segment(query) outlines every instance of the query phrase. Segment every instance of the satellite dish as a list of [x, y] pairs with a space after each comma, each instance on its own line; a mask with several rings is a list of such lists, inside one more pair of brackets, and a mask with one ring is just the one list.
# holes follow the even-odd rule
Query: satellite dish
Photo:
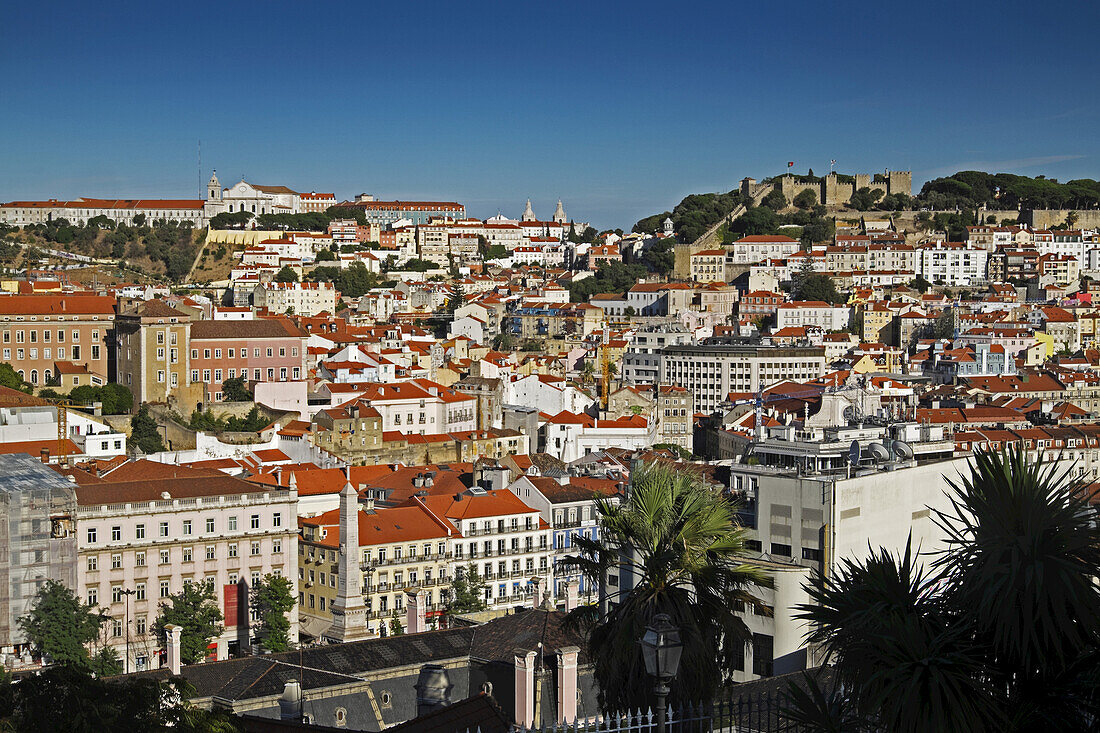
[[849, 453], [849, 461], [854, 466], [858, 466], [861, 452], [861, 448], [858, 440], [853, 440], [850, 446]]
[[868, 447], [875, 461], [881, 463], [889, 461], [891, 457], [889, 449], [885, 446], [879, 443], [871, 443]]
[[899, 460], [910, 460], [914, 457], [914, 453], [911, 447], [905, 442], [898, 440], [894, 440], [892, 446], [894, 453], [898, 456]]

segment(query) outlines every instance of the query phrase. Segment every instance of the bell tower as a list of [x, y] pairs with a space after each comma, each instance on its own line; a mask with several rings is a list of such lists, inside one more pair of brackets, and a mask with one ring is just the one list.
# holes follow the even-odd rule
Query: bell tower
[[214, 170], [208, 184], [208, 201], [216, 201], [220, 202], [222, 197], [222, 190], [216, 174], [216, 170]]

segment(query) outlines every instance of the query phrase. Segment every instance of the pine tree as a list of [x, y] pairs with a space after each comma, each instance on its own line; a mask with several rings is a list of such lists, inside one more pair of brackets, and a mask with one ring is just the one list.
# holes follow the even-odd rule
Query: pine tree
[[453, 614], [480, 611], [486, 608], [484, 594], [487, 584], [480, 576], [475, 565], [471, 563], [464, 567], [464, 572], [457, 574], [451, 585], [451, 599], [448, 605], [448, 612]]
[[150, 417], [148, 404], [143, 403], [131, 420], [131, 429], [130, 444], [131, 448], [136, 448], [147, 454], [164, 451], [165, 447], [157, 428], [157, 423]]

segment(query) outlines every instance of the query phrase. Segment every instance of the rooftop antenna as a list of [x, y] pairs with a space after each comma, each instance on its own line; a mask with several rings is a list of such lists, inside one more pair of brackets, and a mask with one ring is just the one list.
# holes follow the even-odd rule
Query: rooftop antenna
[[201, 139], [197, 141], [197, 148], [198, 156], [197, 154], [198, 170], [198, 183], [199, 199], [204, 199], [206, 198], [204, 190], [201, 159]]

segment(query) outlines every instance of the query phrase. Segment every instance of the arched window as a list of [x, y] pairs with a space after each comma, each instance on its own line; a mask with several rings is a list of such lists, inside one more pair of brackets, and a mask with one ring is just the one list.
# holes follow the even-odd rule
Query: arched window
[[38, 370], [31, 370], [31, 383], [37, 385], [38, 383]]
[[51, 380], [52, 377], [51, 370], [45, 370], [43, 375], [44, 379], [44, 383], [48, 384]]

